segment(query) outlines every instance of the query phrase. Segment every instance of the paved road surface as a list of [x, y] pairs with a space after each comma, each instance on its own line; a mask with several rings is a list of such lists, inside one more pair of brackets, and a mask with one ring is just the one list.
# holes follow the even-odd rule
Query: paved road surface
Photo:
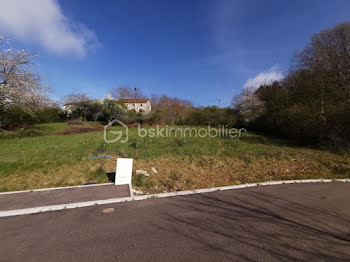
[[29, 208], [35, 207], [69, 203], [76, 202], [80, 202], [96, 200], [101, 200], [113, 198], [128, 197], [130, 196], [129, 188], [128, 185], [124, 185], [116, 186], [113, 183], [108, 185], [99, 185], [97, 186], [93, 185], [81, 187], [77, 187], [42, 191], [37, 191], [20, 193], [8, 194], [0, 194], [0, 211]]
[[[234, 260], [257, 261], [350, 261], [350, 183], [332, 183], [298, 184], [260, 187], [160, 199], [121, 203], [14, 217], [0, 218], [0, 261], [6, 261], [119, 261], [230, 261]], [[115, 211], [111, 213], [102, 213], [104, 209], [113, 207]]]

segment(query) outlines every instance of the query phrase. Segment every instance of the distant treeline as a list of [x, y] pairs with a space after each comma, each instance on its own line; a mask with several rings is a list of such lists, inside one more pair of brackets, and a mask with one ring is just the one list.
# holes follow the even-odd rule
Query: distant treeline
[[295, 60], [287, 76], [281, 81], [260, 86], [257, 90], [243, 90], [242, 95], [234, 100], [234, 106], [245, 121], [246, 125], [253, 129], [278, 136], [286, 137], [301, 143], [319, 145], [350, 150], [350, 22], [337, 25], [313, 35], [309, 44], [300, 52], [295, 55]]
[[222, 109], [214, 107], [193, 108], [188, 102], [173, 100], [167, 103], [169, 108], [160, 111], [167, 116], [167, 122], [190, 125], [223, 125], [244, 127], [272, 135], [291, 139], [298, 143], [322, 146], [333, 148], [349, 150], [350, 146], [350, 22], [346, 22], [329, 29], [324, 30], [312, 36], [309, 44], [301, 51], [296, 53], [288, 74], [281, 81], [265, 84], [256, 89], [249, 87], [244, 88], [238, 97], [233, 98], [232, 107]]

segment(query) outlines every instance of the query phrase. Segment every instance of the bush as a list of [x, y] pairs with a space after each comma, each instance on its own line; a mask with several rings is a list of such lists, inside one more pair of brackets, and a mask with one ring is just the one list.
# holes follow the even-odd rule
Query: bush
[[40, 130], [32, 128], [27, 128], [29, 129], [24, 129], [19, 132], [18, 135], [20, 137], [33, 137], [46, 135], [46, 133]]
[[26, 110], [21, 107], [17, 106], [11, 106], [6, 109], [4, 113], [1, 117], [1, 127], [4, 129], [11, 129], [22, 128], [30, 126], [34, 124], [36, 120], [34, 114], [31, 112]]
[[210, 106], [212, 107], [193, 108], [191, 113], [186, 117], [184, 121], [177, 123], [182, 124], [196, 126], [206, 126], [208, 125], [217, 127], [220, 126], [224, 126], [233, 127], [237, 125], [237, 117], [234, 109], [226, 108], [219, 108], [215, 106]]
[[88, 121], [95, 121], [100, 118], [103, 112], [103, 105], [96, 101], [91, 100], [88, 100], [84, 101], [76, 102], [75, 105], [74, 109], [72, 111], [72, 115], [71, 113], [70, 118], [75, 119], [82, 119]]
[[20, 128], [27, 128], [37, 123], [60, 122], [65, 120], [66, 116], [59, 108], [55, 107], [46, 107], [38, 109], [31, 111], [19, 106], [13, 105], [2, 110], [0, 118], [1, 128], [8, 130], [12, 130]]
[[138, 119], [138, 115], [135, 111], [131, 110], [129, 111], [127, 111], [125, 117], [125, 121], [123, 121], [127, 124], [131, 124], [136, 123]]
[[159, 111], [152, 111], [152, 112], [148, 117], [148, 122], [151, 126], [152, 125], [155, 123], [161, 123], [163, 122], [162, 119], [161, 115]]
[[40, 123], [57, 122], [61, 122], [66, 120], [66, 115], [60, 108], [56, 107], [44, 107], [46, 108], [39, 109], [34, 112], [34, 115], [36, 122]]

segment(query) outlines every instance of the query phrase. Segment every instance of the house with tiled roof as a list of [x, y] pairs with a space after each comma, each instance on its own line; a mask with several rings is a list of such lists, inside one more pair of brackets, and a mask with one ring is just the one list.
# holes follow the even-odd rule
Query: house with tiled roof
[[151, 113], [151, 104], [149, 99], [119, 99], [118, 102], [124, 103], [126, 106], [128, 110], [132, 110], [138, 113], [147, 114]]
[[70, 102], [63, 104], [62, 109], [67, 115], [70, 115], [75, 108], [76, 108], [77, 102]]

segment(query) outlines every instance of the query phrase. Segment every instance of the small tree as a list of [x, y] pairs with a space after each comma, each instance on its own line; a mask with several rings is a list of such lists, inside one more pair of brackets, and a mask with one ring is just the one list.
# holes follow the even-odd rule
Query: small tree
[[248, 123], [256, 119], [260, 116], [262, 115], [265, 110], [265, 103], [261, 100], [253, 87], [247, 87], [242, 90], [242, 94], [238, 97], [233, 98], [232, 104], [234, 109], [236, 109], [243, 118], [246, 123]]
[[123, 120], [126, 113], [126, 108], [124, 104], [113, 100], [105, 100], [103, 105], [102, 114], [101, 113], [102, 118], [106, 120], [109, 123], [107, 124], [111, 124], [112, 121], [116, 119], [121, 120]]
[[41, 107], [47, 104], [51, 101], [46, 94], [50, 89], [42, 84], [42, 75], [38, 73], [34, 70], [35, 64], [32, 59], [37, 56], [35, 53], [27, 53], [26, 51], [7, 48], [8, 42], [3, 35], [0, 35], [0, 129], [2, 129], [5, 115], [7, 111], [12, 106], [20, 107], [26, 110], [33, 110]]
[[63, 103], [76, 102], [90, 101], [92, 99], [85, 93], [71, 93], [61, 98], [61, 102]]
[[157, 114], [160, 119], [165, 122], [171, 124], [177, 123], [183, 121], [188, 115], [190, 110], [193, 106], [190, 101], [176, 98], [172, 98], [168, 96], [164, 95], [160, 96], [152, 95], [151, 99], [152, 107], [153, 114]]
[[138, 99], [145, 98], [145, 96], [140, 89], [136, 88], [124, 87], [118, 87], [120, 88], [115, 88], [111, 90], [111, 94], [114, 99]]
[[37, 56], [35, 53], [28, 53], [24, 50], [6, 49], [5, 48], [7, 42], [4, 37], [5, 36], [0, 35], [0, 106], [3, 107], [12, 104], [30, 109], [36, 108], [50, 101], [46, 94], [50, 89], [43, 85], [41, 81], [43, 76], [40, 74], [34, 71], [35, 64], [32, 59]]

